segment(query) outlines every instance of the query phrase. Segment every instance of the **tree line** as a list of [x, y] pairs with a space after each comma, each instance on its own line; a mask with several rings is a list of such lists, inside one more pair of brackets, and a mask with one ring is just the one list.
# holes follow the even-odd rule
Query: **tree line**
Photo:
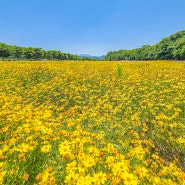
[[145, 45], [140, 48], [135, 49], [131, 50], [126, 50], [112, 51], [108, 52], [105, 58], [105, 60], [185, 60], [185, 30], [183, 30], [163, 39], [158, 43], [152, 46], [148, 45]]
[[4, 44], [6, 43], [0, 43], [0, 59], [7, 60], [78, 60], [78, 56], [76, 55], [66, 53], [60, 52], [62, 51], [50, 50], [43, 50], [42, 48], [24, 47], [15, 46]]

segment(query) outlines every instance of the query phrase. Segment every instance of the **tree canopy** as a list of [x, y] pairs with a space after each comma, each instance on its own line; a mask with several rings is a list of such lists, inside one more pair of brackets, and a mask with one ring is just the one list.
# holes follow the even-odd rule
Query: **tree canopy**
[[0, 43], [0, 57], [1, 59], [20, 60], [77, 60], [79, 56], [75, 55], [66, 53], [60, 52], [62, 51], [50, 50], [44, 50], [41, 48], [24, 47], [8, 45], [4, 43]]
[[107, 60], [185, 60], [185, 30], [181, 31], [180, 31], [170, 36], [163, 39], [158, 43], [152, 46], [148, 45], [145, 45], [140, 48], [138, 48], [131, 50], [126, 50], [112, 51], [108, 52], [105, 58]]

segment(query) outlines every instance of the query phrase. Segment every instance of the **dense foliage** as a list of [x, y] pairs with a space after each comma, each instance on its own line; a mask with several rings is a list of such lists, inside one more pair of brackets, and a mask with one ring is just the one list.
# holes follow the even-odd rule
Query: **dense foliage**
[[181, 62], [117, 62], [33, 62], [0, 62], [0, 69], [0, 184], [7, 185], [122, 185], [185, 185], [185, 74], [185, 63]]
[[77, 60], [79, 56], [75, 55], [66, 53], [60, 52], [62, 51], [50, 50], [43, 50], [42, 48], [24, 47], [14, 46], [8, 45], [4, 43], [0, 43], [0, 59], [8, 59], [15, 60], [19, 59], [30, 60]]
[[184, 60], [185, 58], [185, 30], [183, 30], [166, 38], [162, 39], [159, 43], [152, 46], [148, 45], [145, 45], [140, 48], [135, 49], [131, 50], [127, 50], [111, 51], [106, 55], [106, 60]]

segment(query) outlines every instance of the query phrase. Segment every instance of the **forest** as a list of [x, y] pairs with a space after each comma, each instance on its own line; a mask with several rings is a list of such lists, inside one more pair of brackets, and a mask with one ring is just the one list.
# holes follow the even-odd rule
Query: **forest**
[[[185, 30], [183, 30], [171, 35], [171, 36], [164, 38], [158, 43], [151, 46], [149, 45], [145, 45], [140, 48], [138, 48], [130, 50], [126, 50], [112, 51], [108, 52], [106, 56], [105, 56], [105, 60], [109, 61], [132, 60], [185, 60]], [[52, 50], [45, 50], [41, 48], [25, 47], [16, 46], [12, 45], [8, 45], [4, 43], [0, 43], [0, 60], [97, 60], [92, 58], [84, 57], [82, 58], [77, 55], [66, 53], [60, 51]], [[104, 60], [104, 59], [96, 59], [99, 60]]]
[[158, 43], [154, 45], [150, 46], [151, 45], [145, 45], [140, 48], [138, 48], [130, 50], [126, 50], [112, 51], [108, 52], [105, 58], [105, 60], [185, 60], [185, 30], [183, 30], [171, 35], [171, 36], [164, 38]]
[[0, 43], [0, 59], [3, 60], [77, 60], [79, 56], [75, 55], [66, 53], [60, 52], [62, 51], [50, 50], [43, 50], [42, 48], [24, 47], [8, 45], [4, 43]]

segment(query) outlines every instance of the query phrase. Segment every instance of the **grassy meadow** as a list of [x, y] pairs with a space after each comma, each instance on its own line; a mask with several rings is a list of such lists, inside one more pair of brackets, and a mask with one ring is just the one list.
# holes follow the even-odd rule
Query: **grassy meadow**
[[185, 63], [168, 61], [136, 62], [31, 62], [18, 61], [20, 62], [0, 62], [0, 184], [7, 185], [101, 185], [173, 185], [185, 185]]

